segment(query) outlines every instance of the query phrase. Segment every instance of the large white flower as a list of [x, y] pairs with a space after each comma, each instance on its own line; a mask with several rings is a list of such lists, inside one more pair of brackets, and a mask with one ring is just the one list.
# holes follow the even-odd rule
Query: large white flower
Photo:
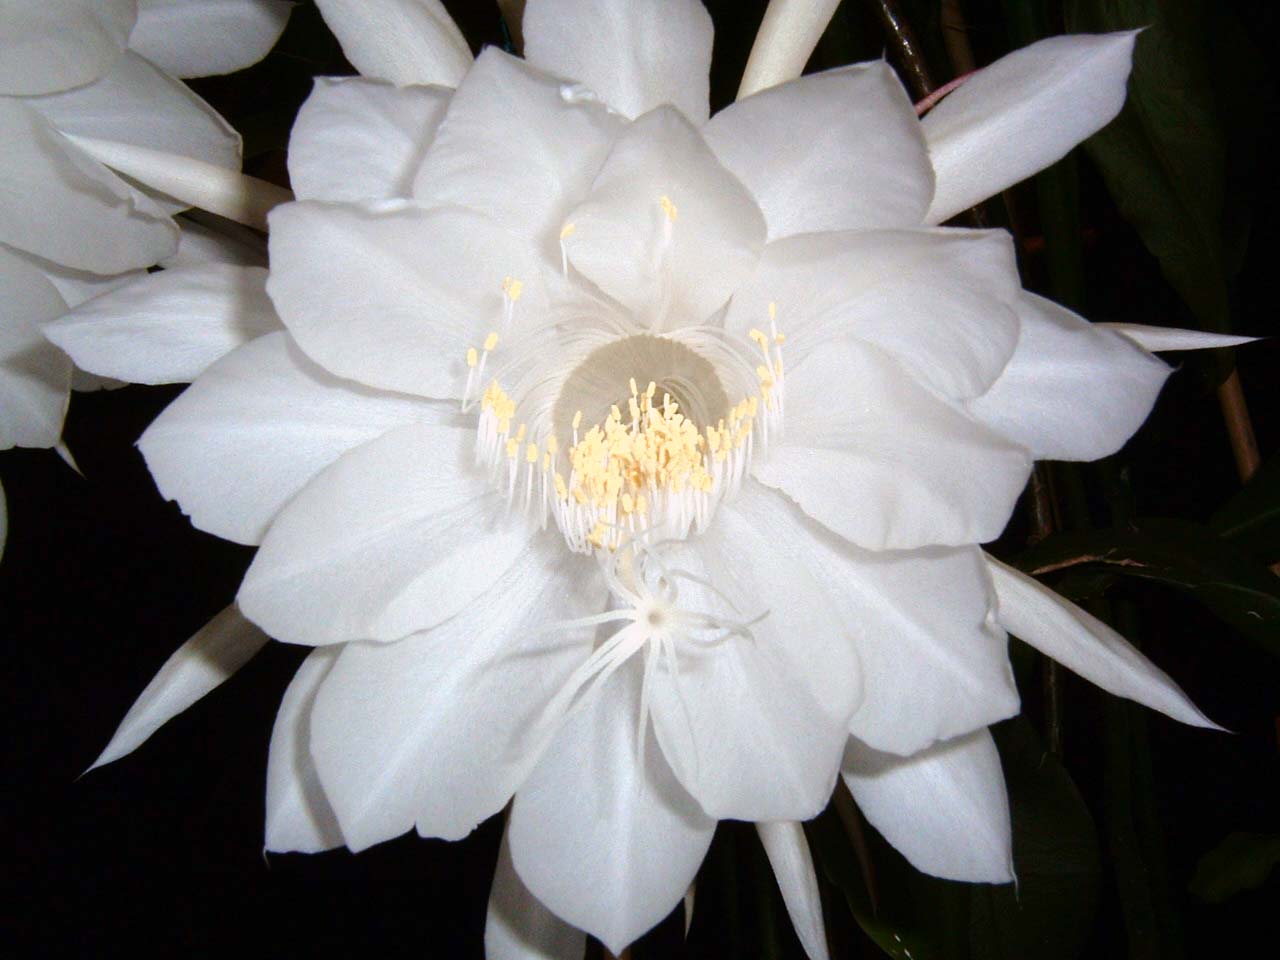
[[58, 443], [73, 373], [71, 360], [42, 337], [39, 326], [87, 300], [139, 277], [152, 264], [175, 261], [180, 229], [170, 215], [182, 207], [137, 188], [102, 165], [72, 140], [79, 137], [158, 150], [238, 171], [241, 138], [207, 105], [176, 78], [235, 71], [258, 61], [274, 43], [288, 17], [290, 4], [272, 0], [91, 0], [13, 0], [0, 8], [0, 450], [14, 446], [49, 447]]
[[[269, 292], [285, 326], [214, 363], [148, 430], [140, 444], [158, 484], [203, 530], [261, 547], [237, 597], [242, 612], [274, 638], [316, 647], [286, 693], [272, 738], [266, 843], [271, 850], [361, 849], [409, 830], [456, 839], [514, 799], [490, 910], [490, 956], [572, 956], [589, 930], [616, 952], [668, 913], [688, 888], [720, 817], [757, 821], [811, 954], [823, 954], [812, 869], [795, 823], [822, 810], [841, 771], [872, 822], [923, 871], [968, 880], [1010, 880], [1009, 811], [988, 725], [1019, 710], [1005, 645], [1008, 628], [1098, 684], [1191, 723], [1210, 725], [1169, 679], [1106, 627], [980, 552], [1003, 529], [1035, 457], [1090, 459], [1115, 451], [1145, 418], [1169, 369], [1139, 346], [1149, 330], [1108, 331], [1021, 290], [1006, 235], [932, 226], [1052, 161], [1115, 114], [1123, 100], [1133, 36], [1058, 38], [1005, 58], [920, 121], [885, 63], [859, 65], [782, 83], [708, 118], [709, 18], [695, 1], [530, 0], [523, 23], [527, 60], [488, 49], [469, 67], [439, 3], [320, 4], [365, 78], [319, 81], [294, 130], [289, 165], [298, 200], [271, 215]], [[134, 710], [100, 762], [121, 755], [231, 669], [190, 671], [211, 638], [180, 652]], [[245, 629], [240, 656], [262, 637]]]

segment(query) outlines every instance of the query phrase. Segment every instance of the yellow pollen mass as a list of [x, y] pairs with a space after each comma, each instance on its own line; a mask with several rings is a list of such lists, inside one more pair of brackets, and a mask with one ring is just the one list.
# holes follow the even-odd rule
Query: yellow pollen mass
[[571, 222], [565, 224], [562, 228], [559, 235], [561, 240], [567, 239], [570, 236], [576, 231], [576, 224]]
[[523, 282], [509, 276], [503, 279], [502, 290], [513, 302], [519, 300], [523, 290]]
[[487, 336], [484, 342], [483, 347], [484, 351], [489, 352], [495, 349], [499, 341], [499, 337], [496, 331], [491, 331]]
[[527, 463], [532, 464], [536, 463], [538, 459], [538, 448], [536, 444], [531, 442], [527, 444], [526, 453], [526, 459]]
[[469, 368], [476, 368], [478, 361], [478, 353], [475, 347], [468, 347], [466, 354], [466, 363]]
[[670, 222], [676, 222], [678, 215], [678, 209], [669, 196], [663, 195], [659, 197], [658, 203]]

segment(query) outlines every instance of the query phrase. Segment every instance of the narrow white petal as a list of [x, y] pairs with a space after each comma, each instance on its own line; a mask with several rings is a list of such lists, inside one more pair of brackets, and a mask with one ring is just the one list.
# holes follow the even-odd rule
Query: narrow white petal
[[770, 0], [747, 63], [737, 97], [741, 99], [763, 90], [799, 77], [839, 4], [839, 0]]
[[936, 175], [936, 192], [927, 218], [930, 223], [941, 222], [1052, 164], [1115, 117], [1124, 103], [1136, 31], [1101, 35], [1055, 36], [1009, 54], [974, 75], [927, 114], [922, 123]]
[[1255, 341], [1257, 338], [1175, 328], [1126, 323], [1103, 323], [1098, 325], [1123, 336], [1144, 349], [1151, 352], [1209, 349], [1236, 346]]
[[812, 858], [802, 825], [795, 821], [757, 822], [757, 830], [771, 865], [794, 929], [810, 960], [825, 960], [829, 957], [822, 911], [820, 894]]
[[40, 324], [61, 314], [67, 308], [57, 290], [39, 270], [15, 252], [0, 243], [0, 352], [0, 450], [15, 446], [49, 447], [58, 442], [66, 409], [72, 365], [63, 353], [45, 340], [40, 331]]
[[168, 659], [129, 710], [107, 746], [89, 769], [93, 769], [126, 756], [142, 744], [162, 725], [185, 710], [229, 678], [264, 646], [269, 638], [242, 615], [233, 603], [217, 615], [187, 641]]
[[0, 242], [62, 265], [106, 275], [151, 265], [172, 253], [177, 245], [177, 230], [162, 210], [69, 142], [45, 118], [15, 98], [0, 98]]
[[113, 291], [127, 284], [147, 276], [147, 270], [132, 270], [117, 274], [103, 275], [77, 270], [24, 254], [18, 254], [39, 269], [56, 289], [65, 302], [68, 309], [72, 309], [93, 298]]
[[407, 198], [412, 194], [413, 180], [449, 103], [452, 91], [444, 87], [418, 86], [399, 88], [385, 82], [356, 78], [316, 77], [314, 89], [299, 112], [290, 136], [288, 162], [292, 188], [299, 199], [355, 202]]
[[921, 223], [933, 193], [933, 171], [917, 117], [904, 89], [887, 63], [877, 62], [810, 75], [741, 100], [716, 114], [703, 128], [703, 135], [722, 163], [748, 188], [764, 212], [770, 240], [805, 232], [911, 226]]
[[139, 0], [138, 21], [129, 38], [129, 46], [172, 76], [187, 78], [227, 74], [243, 69], [261, 60], [274, 45], [285, 28], [293, 3], [277, 0]]
[[662, 104], [672, 104], [698, 125], [707, 119], [713, 27], [711, 18], [699, 0], [528, 0], [522, 22], [527, 60], [545, 71], [584, 84], [614, 109], [629, 117], [637, 117]]
[[850, 739], [842, 775], [860, 809], [874, 827], [917, 868], [929, 875], [968, 882], [1005, 883], [1014, 880], [1009, 804], [999, 755], [989, 732], [984, 728], [963, 737], [945, 741], [907, 758], [881, 753], [854, 738]]
[[523, 517], [509, 512], [503, 498], [490, 490], [488, 479], [474, 466], [473, 430], [417, 422], [392, 431], [347, 453], [313, 480], [276, 516], [240, 588], [239, 601], [244, 612], [278, 640], [311, 645], [366, 639], [392, 641], [435, 626], [462, 611], [527, 551], [532, 531]]
[[319, 852], [341, 846], [344, 840], [331, 806], [325, 796], [310, 750], [310, 718], [317, 692], [340, 652], [340, 647], [327, 647], [314, 649], [300, 666], [285, 692], [276, 716], [270, 743], [266, 786], [265, 849], [274, 852]]
[[533, 895], [562, 919], [599, 938], [615, 956], [679, 905], [708, 849], [716, 824], [680, 786], [651, 735], [641, 745], [637, 732], [642, 668], [634, 658], [622, 667], [571, 714], [526, 783], [517, 792], [509, 819], [508, 834], [514, 867]]
[[137, 16], [135, 0], [6, 0], [0, 11], [0, 95], [34, 95], [68, 89], [90, 83], [105, 73], [124, 50]]
[[317, 0], [317, 5], [327, 24], [337, 37], [348, 60], [363, 76], [387, 81], [402, 86], [413, 84], [435, 84], [456, 87], [474, 60], [465, 39], [440, 0]]
[[967, 409], [976, 419], [1031, 451], [1036, 459], [1094, 460], [1117, 451], [1146, 419], [1171, 368], [1114, 331], [1092, 324], [1068, 310], [1038, 296], [1024, 293], [1019, 302], [1020, 331], [1017, 347], [1005, 370], [986, 393], [968, 402]]
[[998, 597], [1000, 622], [1013, 634], [1097, 686], [1117, 696], [1131, 699], [1187, 724], [1222, 730], [1202, 713], [1172, 679], [1110, 627], [1029, 576], [987, 556]]
[[561, 920], [534, 897], [516, 872], [511, 858], [509, 841], [504, 833], [489, 898], [486, 919], [484, 944], [486, 960], [583, 960], [586, 943], [584, 933]]
[[87, 302], [44, 329], [48, 338], [67, 352], [82, 370], [130, 382], [151, 384], [191, 382], [215, 362], [242, 344], [283, 327], [265, 290], [267, 271], [260, 267], [241, 267], [215, 263], [157, 271]]
[[284, 333], [262, 336], [217, 362], [155, 420], [138, 443], [162, 495], [179, 503], [196, 527], [237, 542], [257, 544], [280, 509], [317, 474], [344, 453], [402, 424], [440, 417], [437, 407], [421, 399], [371, 390], [333, 376], [308, 359]]

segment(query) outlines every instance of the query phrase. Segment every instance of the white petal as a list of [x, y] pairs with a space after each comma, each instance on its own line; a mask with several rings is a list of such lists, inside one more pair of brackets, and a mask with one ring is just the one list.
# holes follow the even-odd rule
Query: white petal
[[623, 122], [600, 103], [566, 93], [567, 85], [494, 48], [485, 49], [454, 95], [445, 119], [414, 183], [414, 199], [422, 206], [457, 204], [486, 214], [517, 236], [530, 243], [558, 270], [561, 266], [560, 231], [568, 211], [588, 192], [592, 181]]
[[265, 832], [265, 849], [274, 852], [320, 852], [342, 845], [344, 840], [331, 806], [325, 796], [310, 751], [310, 719], [317, 691], [337, 658], [341, 648], [326, 647], [313, 650], [299, 668], [285, 692], [275, 720], [270, 743], [267, 773]]
[[278, 511], [319, 472], [347, 451], [405, 423], [441, 417], [437, 408], [425, 400], [370, 390], [335, 377], [309, 360], [285, 334], [271, 334], [247, 344], [211, 367], [152, 423], [138, 443], [163, 496], [179, 502], [196, 527], [237, 542], [258, 543]]
[[66, 351], [82, 370], [130, 382], [151, 384], [191, 382], [216, 361], [245, 343], [282, 327], [265, 290], [267, 271], [263, 268], [208, 264], [157, 271], [87, 302], [45, 328], [46, 337]]
[[825, 960], [829, 957], [821, 905], [821, 899], [812, 858], [802, 825], [793, 821], [756, 823], [756, 827], [772, 868], [794, 929], [810, 960]]
[[480, 346], [489, 332], [503, 330], [504, 280], [516, 277], [525, 287], [515, 310], [515, 323], [540, 315], [540, 270], [527, 249], [489, 219], [455, 207], [427, 211], [409, 207], [378, 213], [357, 208], [306, 202], [287, 205], [271, 213], [271, 272], [267, 288], [284, 323], [305, 351], [330, 371], [371, 386], [440, 398], [460, 398], [466, 383], [466, 349]]
[[14, 446], [49, 447], [58, 442], [66, 409], [71, 375], [71, 363], [60, 351], [45, 340], [40, 331], [40, 324], [63, 313], [67, 307], [58, 292], [42, 273], [21, 257], [0, 243], [0, 350], [0, 451]]
[[678, 580], [678, 609], [751, 624], [748, 636], [732, 636], [712, 644], [689, 640], [677, 646], [677, 674], [661, 661], [652, 685], [653, 724], [664, 753], [680, 781], [711, 817], [742, 820], [807, 819], [820, 812], [830, 799], [850, 717], [862, 698], [862, 679], [853, 641], [858, 621], [843, 618], [828, 593], [825, 574], [797, 512], [783, 497], [756, 484], [746, 483], [738, 500], [722, 506], [706, 532], [663, 553]]
[[537, 900], [516, 873], [511, 857], [508, 839], [504, 833], [489, 898], [486, 919], [484, 944], [486, 960], [582, 960], [585, 949], [585, 934], [561, 920]]
[[64, 134], [125, 143], [206, 161], [238, 172], [241, 159], [241, 137], [204, 101], [182, 83], [169, 76], [137, 54], [130, 51], [118, 59], [110, 71], [98, 81], [81, 89], [25, 100]]
[[722, 163], [748, 188], [764, 212], [770, 240], [805, 232], [919, 225], [933, 196], [933, 171], [917, 118], [906, 92], [887, 63], [877, 62], [809, 75], [742, 100], [717, 113], [703, 129], [703, 135]]
[[126, 756], [142, 744], [167, 721], [185, 710], [228, 679], [266, 644], [268, 638], [256, 627], [245, 619], [234, 604], [224, 609], [189, 639], [168, 659], [129, 710], [107, 746], [89, 769], [93, 769]]
[[1104, 323], [1096, 325], [1121, 335], [1150, 352], [1193, 350], [1230, 347], [1252, 342], [1257, 338], [1165, 327], [1124, 323]]
[[754, 267], [764, 242], [765, 227], [762, 215], [745, 188], [718, 162], [701, 136], [679, 112], [665, 106], [641, 117], [622, 132], [600, 171], [585, 202], [567, 215], [572, 228], [563, 241], [572, 264], [604, 291], [643, 317], [671, 316], [698, 323], [719, 309]]
[[1023, 294], [1019, 308], [1020, 330], [1017, 348], [1004, 371], [987, 392], [966, 405], [973, 417], [1009, 439], [1029, 449], [1036, 459], [1094, 460], [1117, 451], [1146, 419], [1171, 368], [1118, 334], [1087, 321], [1068, 310], [1033, 294]]
[[712, 19], [698, 0], [528, 0], [522, 22], [527, 60], [546, 71], [581, 83], [596, 93], [611, 107], [628, 117], [637, 117], [662, 104], [672, 104], [698, 125], [707, 120], [713, 30]]
[[640, 703], [641, 667], [634, 659], [618, 670], [571, 715], [525, 784], [517, 792], [510, 815], [508, 836], [515, 869], [534, 896], [564, 920], [599, 938], [614, 955], [669, 914], [681, 902], [709, 846], [715, 826], [675, 779], [652, 736], [645, 738], [642, 756], [637, 727]]
[[38, 268], [55, 288], [65, 302], [68, 309], [74, 308], [90, 299], [113, 291], [129, 283], [147, 277], [147, 270], [134, 270], [112, 275], [101, 275], [66, 267], [22, 253], [17, 254]]
[[1009, 803], [999, 755], [989, 732], [984, 728], [968, 735], [943, 742], [910, 757], [900, 757], [878, 752], [854, 738], [850, 739], [842, 775], [858, 805], [871, 824], [919, 870], [932, 876], [968, 882], [1005, 883], [1014, 880]]
[[72, 88], [92, 82], [106, 72], [125, 47], [136, 18], [135, 0], [7, 0], [0, 12], [0, 95], [34, 95]]
[[922, 123], [936, 175], [936, 192], [926, 220], [939, 223], [1050, 165], [1114, 118], [1124, 103], [1136, 31], [1101, 35], [1055, 36], [1009, 54], [974, 75], [927, 114]]
[[129, 39], [129, 46], [171, 75], [184, 78], [227, 74], [246, 68], [262, 59], [278, 40], [294, 4], [274, 0], [140, 0], [137, 23]]
[[753, 476], [791, 496], [809, 515], [861, 547], [876, 550], [982, 543], [996, 538], [1006, 525], [1030, 472], [1031, 458], [1025, 450], [927, 393], [875, 347], [837, 339], [788, 368], [785, 378], [786, 431], [780, 442], [752, 465]]
[[0, 241], [57, 263], [102, 274], [110, 274], [150, 265], [171, 254], [177, 246], [177, 230], [162, 211], [60, 135], [41, 115], [13, 98], [0, 98]]
[[392, 431], [344, 455], [307, 485], [275, 518], [241, 587], [238, 599], [244, 612], [273, 636], [288, 642], [316, 645], [362, 639], [393, 640], [433, 627], [464, 609], [527, 550], [532, 530], [523, 518], [509, 512], [503, 498], [489, 490], [487, 479], [474, 465], [474, 431], [418, 422]]
[[160, 262], [165, 267], [188, 266], [211, 262], [244, 266], [266, 267], [268, 262], [265, 239], [258, 233], [231, 221], [197, 211], [191, 211], [174, 219], [181, 233], [176, 254]]
[[799, 77], [837, 8], [839, 0], [770, 0], [758, 33], [752, 47], [738, 94], [738, 98], [744, 98], [770, 87]]
[[463, 36], [440, 0], [317, 0], [317, 5], [327, 24], [337, 37], [348, 60], [363, 76], [388, 81], [397, 85], [434, 84], [455, 87], [472, 63], [472, 54]]
[[1012, 633], [1088, 681], [1117, 696], [1131, 699], [1187, 724], [1222, 730], [1202, 713], [1172, 679], [1110, 627], [1029, 576], [990, 557], [986, 557], [999, 599], [999, 621]]
[[357, 851], [415, 828], [424, 836], [460, 839], [503, 808], [534, 766], [548, 739], [542, 714], [575, 669], [590, 656], [595, 628], [554, 629], [554, 623], [601, 612], [607, 592], [594, 559], [570, 553], [557, 533], [544, 533], [512, 567], [485, 580], [485, 589], [454, 617], [432, 629], [389, 644], [348, 643], [320, 691], [311, 719], [311, 752], [348, 846]]
[[771, 303], [776, 311], [778, 328], [788, 336], [784, 352], [790, 366], [813, 350], [823, 350], [832, 339], [849, 336], [879, 346], [903, 364], [921, 382], [947, 397], [966, 398], [982, 394], [1003, 370], [1014, 350], [1018, 335], [1016, 307], [1021, 291], [1011, 237], [1003, 231], [914, 230], [839, 232], [793, 237], [766, 245], [756, 272], [731, 301], [725, 326], [740, 336], [767, 326]]
[[301, 108], [290, 135], [288, 161], [291, 185], [298, 199], [359, 202], [411, 196], [413, 180], [448, 105], [452, 91], [442, 87], [419, 86], [399, 88], [388, 83], [358, 78], [316, 77], [314, 90]]

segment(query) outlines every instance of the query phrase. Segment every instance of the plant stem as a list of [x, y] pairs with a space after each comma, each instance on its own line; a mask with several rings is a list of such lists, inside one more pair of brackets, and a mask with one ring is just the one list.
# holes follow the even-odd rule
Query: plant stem
[[914, 99], [919, 100], [928, 96], [935, 87], [914, 32], [900, 10], [896, 0], [869, 0], [870, 4], [880, 21], [886, 37], [892, 46]]
[[1218, 398], [1241, 482], [1246, 484], [1260, 466], [1260, 455], [1237, 369], [1233, 369], [1230, 375], [1217, 389]]

